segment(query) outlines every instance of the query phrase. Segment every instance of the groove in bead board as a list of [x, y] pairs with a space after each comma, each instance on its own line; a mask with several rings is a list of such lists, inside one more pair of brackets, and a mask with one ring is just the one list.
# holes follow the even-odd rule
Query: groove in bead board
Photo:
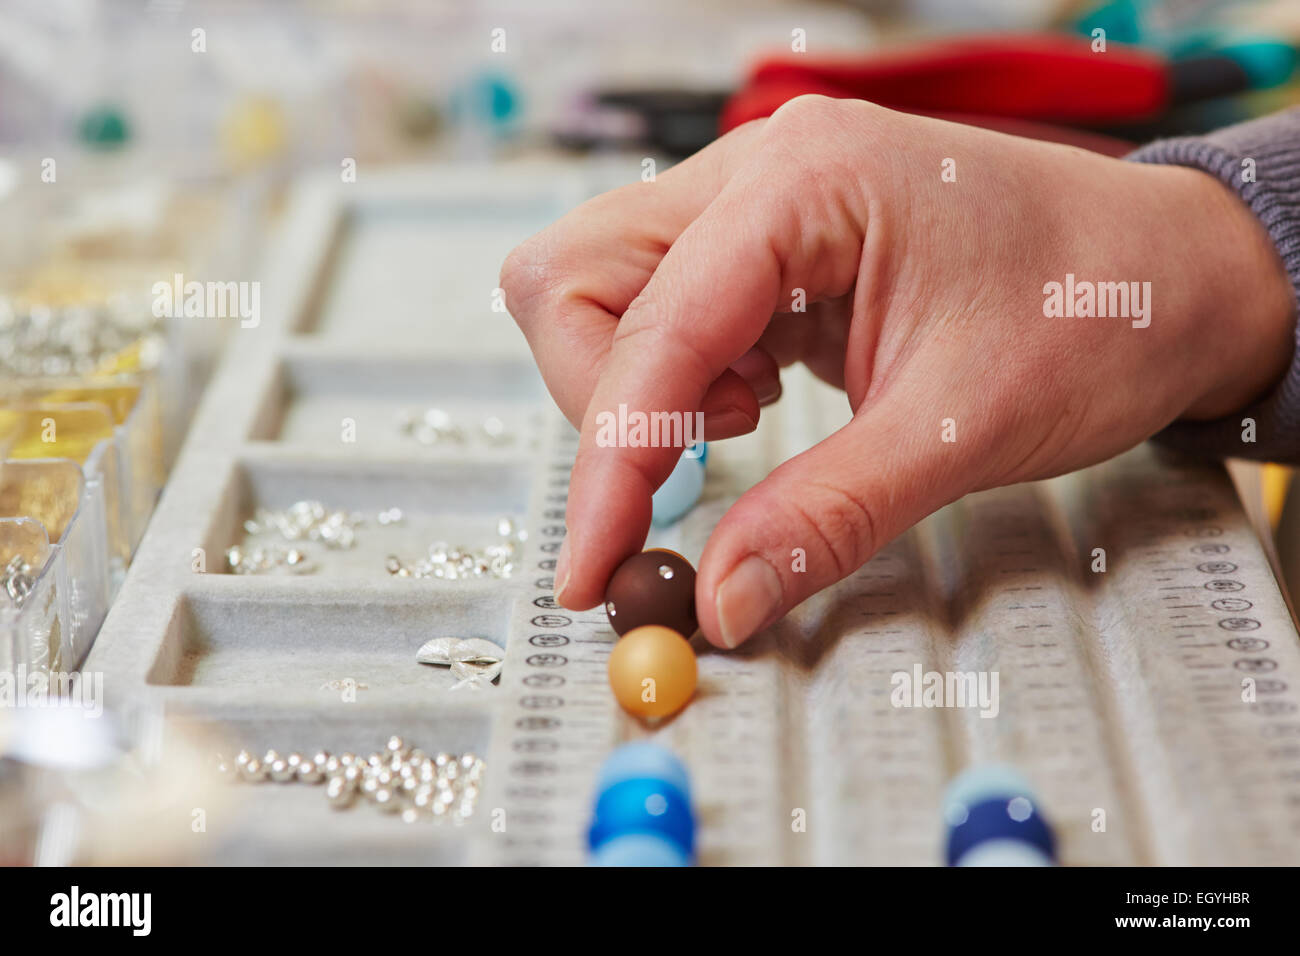
[[[700, 691], [685, 711], [654, 732], [620, 713], [605, 687], [604, 664], [615, 637], [599, 614], [556, 611], [549, 602], [549, 579], [537, 582], [536, 606], [514, 621], [510, 646], [529, 641], [528, 656], [510, 655], [502, 682], [507, 705], [494, 719], [487, 805], [506, 809], [509, 834], [480, 837], [476, 862], [536, 864], [580, 863], [594, 775], [607, 751], [620, 740], [655, 736], [682, 756], [692, 773], [701, 863], [936, 863], [942, 858], [941, 794], [950, 777], [974, 761], [1014, 764], [1031, 779], [1056, 830], [1063, 862], [1073, 865], [1293, 863], [1300, 859], [1300, 730], [1295, 701], [1300, 659], [1296, 633], [1257, 539], [1221, 467], [1165, 463], [1146, 447], [1076, 475], [972, 495], [932, 516], [839, 585], [815, 597], [737, 653], [715, 652], [700, 640]], [[652, 533], [651, 542], [697, 558], [709, 531], [737, 493], [810, 439], [782, 441], [816, 404], [800, 376], [792, 376], [781, 405], [765, 411], [766, 433], [711, 449], [709, 487], [700, 506], [673, 534]], [[924, 671], [996, 671], [999, 675], [1000, 713], [984, 719], [975, 708], [901, 708], [891, 705], [891, 674], [918, 666]], [[565, 425], [549, 463], [550, 506], [559, 505], [575, 436]], [[755, 460], [737, 462], [729, 452], [747, 442], [760, 450]], [[1242, 677], [1256, 677], [1257, 703], [1242, 702]], [[1106, 549], [1107, 572], [1090, 571], [1095, 547]], [[794, 809], [807, 811], [807, 833], [792, 832]]]
[[[486, 189], [502, 235], [478, 228], [475, 248], [500, 249], [525, 237], [500, 203], [549, 181], [556, 216], [600, 177], [574, 170], [547, 178], [522, 172], [512, 191], [469, 171], [376, 178], [363, 189], [316, 182], [303, 191], [268, 279], [262, 328], [239, 332], [208, 392], [134, 565], [85, 667], [104, 674], [109, 703], [144, 713], [165, 712], [224, 729], [232, 741], [255, 748], [371, 749], [396, 732], [426, 750], [474, 750], [487, 758], [484, 796], [466, 827], [412, 826], [363, 808], [335, 813], [315, 788], [240, 787], [240, 813], [210, 824], [205, 862], [582, 863], [596, 768], [618, 741], [656, 736], [684, 757], [692, 776], [702, 864], [938, 863], [942, 857], [941, 792], [953, 775], [974, 761], [1001, 760], [1020, 768], [1039, 792], [1068, 864], [1296, 863], [1300, 858], [1300, 647], [1264, 555], [1221, 468], [1163, 463], [1147, 448], [1072, 476], [970, 496], [927, 520], [737, 652], [718, 652], [697, 636], [700, 690], [682, 714], [651, 730], [620, 711], [607, 687], [606, 662], [615, 637], [599, 608], [575, 614], [555, 605], [552, 588], [576, 435], [540, 389], [523, 382], [528, 349], [500, 314], [486, 314], [475, 336], [460, 331], [488, 302], [432, 302], [419, 289], [474, 289], [459, 271], [494, 276], [499, 263], [424, 262], [427, 245], [394, 241], [383, 247], [394, 275], [432, 269], [401, 295], [388, 290], [385, 321], [365, 336], [363, 276], [333, 274], [376, 261], [371, 249], [335, 255], [350, 206], [452, 195], [461, 216], [468, 196]], [[331, 558], [330, 572], [298, 579], [190, 573], [191, 549], [202, 543], [214, 563], [258, 502], [282, 507], [302, 488], [343, 509], [400, 502], [429, 523], [516, 511], [530, 534], [511, 580], [457, 583], [390, 579], [377, 564], [383, 540]], [[758, 433], [711, 447], [704, 498], [686, 520], [649, 538], [697, 563], [709, 533], [737, 495], [848, 419], [844, 395], [788, 369], [782, 402], [766, 410]], [[515, 449], [422, 448], [374, 431], [420, 400], [503, 415], [521, 427]], [[893, 707], [891, 676], [918, 666], [926, 671], [996, 671], [1000, 712], [988, 720], [975, 709]], [[421, 640], [445, 634], [491, 637], [508, 649], [499, 687], [471, 692], [413, 659]], [[352, 447], [330, 441], [355, 392], [365, 436]], [[336, 673], [371, 683], [346, 706], [319, 685]], [[1242, 703], [1242, 677], [1257, 679], [1258, 703]], [[1090, 572], [1095, 547], [1106, 549], [1107, 572]], [[791, 828], [795, 809], [806, 811], [806, 833]]]

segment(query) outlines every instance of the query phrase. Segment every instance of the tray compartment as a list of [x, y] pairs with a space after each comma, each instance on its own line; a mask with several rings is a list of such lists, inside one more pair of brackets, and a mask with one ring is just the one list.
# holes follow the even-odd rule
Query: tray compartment
[[[315, 448], [331, 448], [342, 454], [390, 453], [410, 456], [493, 457], [526, 454], [535, 448], [545, 390], [535, 365], [521, 361], [468, 363], [445, 360], [416, 360], [394, 357], [359, 360], [349, 357], [317, 357], [295, 356], [281, 363], [251, 439]], [[445, 441], [426, 445], [402, 430], [398, 422], [404, 412], [419, 416], [430, 408], [441, 409], [465, 435], [465, 442]], [[490, 417], [499, 418], [510, 440], [489, 441], [482, 433], [482, 424]]]
[[[366, 702], [408, 689], [440, 695], [458, 683], [448, 669], [417, 663], [416, 652], [423, 643], [438, 636], [482, 637], [504, 646], [511, 600], [503, 594], [497, 597], [467, 590], [450, 590], [431, 599], [427, 589], [405, 594], [388, 589], [361, 589], [357, 594], [322, 591], [306, 596], [278, 582], [239, 582], [239, 587], [210, 587], [189, 592], [180, 601], [146, 678], [151, 685], [238, 689], [243, 699], [263, 692], [269, 702], [318, 698], [326, 714], [336, 710], [330, 703], [349, 704], [337, 682], [354, 680], [356, 702]], [[493, 693], [497, 690], [466, 687], [455, 690], [456, 697]], [[344, 707], [338, 715], [345, 719], [352, 709]]]
[[[227, 572], [226, 549], [237, 543], [249, 551], [257, 546], [298, 547], [318, 569], [300, 578], [346, 577], [354, 581], [384, 581], [449, 589], [507, 583], [495, 578], [468, 578], [455, 581], [393, 579], [385, 567], [389, 554], [409, 564], [426, 554], [431, 543], [440, 541], [477, 550], [500, 540], [497, 530], [500, 517], [519, 521], [525, 513], [530, 482], [527, 467], [519, 461], [381, 460], [353, 461], [290, 459], [269, 455], [249, 455], [240, 462], [226, 492], [228, 500], [217, 512], [206, 546], [209, 572]], [[261, 508], [279, 512], [303, 500], [321, 502], [327, 510], [343, 510], [361, 517], [351, 549], [330, 549], [317, 540], [288, 541], [275, 531], [247, 532], [245, 524]], [[394, 524], [381, 525], [378, 514], [393, 508], [401, 509], [402, 519]], [[282, 569], [257, 577], [284, 576]]]

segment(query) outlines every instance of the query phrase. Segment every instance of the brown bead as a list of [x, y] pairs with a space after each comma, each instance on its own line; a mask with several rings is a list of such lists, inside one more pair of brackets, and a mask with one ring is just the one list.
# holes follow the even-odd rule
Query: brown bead
[[667, 627], [688, 638], [695, 633], [697, 626], [694, 595], [696, 574], [690, 563], [680, 555], [664, 549], [653, 549], [631, 556], [616, 569], [607, 587], [605, 609], [611, 625], [620, 636], [637, 627], [652, 625]]

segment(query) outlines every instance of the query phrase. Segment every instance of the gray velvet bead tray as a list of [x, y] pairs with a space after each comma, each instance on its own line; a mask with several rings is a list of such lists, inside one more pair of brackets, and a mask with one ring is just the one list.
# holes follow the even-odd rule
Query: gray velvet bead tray
[[[943, 787], [964, 766], [1009, 762], [1031, 780], [1056, 831], [1062, 861], [1071, 864], [1293, 862], [1300, 854], [1300, 752], [1279, 753], [1275, 742], [1295, 731], [1300, 644], [1266, 558], [1222, 469], [1161, 461], [1146, 448], [1074, 476], [971, 496], [932, 517], [735, 653], [718, 652], [696, 637], [701, 677], [695, 700], [673, 720], [649, 728], [618, 710], [603, 675], [614, 634], [600, 610], [570, 613], [551, 594], [576, 434], [554, 409], [510, 316], [493, 308], [498, 268], [509, 248], [621, 174], [616, 167], [554, 163], [488, 171], [452, 166], [343, 182], [325, 176], [300, 188], [262, 276], [263, 323], [237, 332], [203, 402], [129, 575], [83, 669], [103, 674], [107, 701], [137, 727], [148, 714], [206, 728], [232, 749], [371, 752], [394, 734], [429, 753], [473, 751], [487, 762], [476, 813], [463, 825], [330, 807], [320, 787], [232, 784], [233, 806], [211, 821], [194, 857], [204, 863], [580, 863], [596, 768], [618, 741], [653, 736], [679, 753], [691, 771], [702, 864], [941, 863]], [[849, 415], [843, 396], [795, 371], [756, 434], [711, 447], [704, 498], [687, 518], [650, 539], [697, 562], [710, 530], [733, 499], [779, 463], [840, 426]], [[351, 549], [303, 541], [313, 572], [230, 573], [227, 550], [259, 546], [245, 523], [308, 499], [359, 517]], [[477, 547], [497, 540], [501, 518], [525, 533], [509, 576], [403, 577], [390, 573], [389, 556], [415, 561], [437, 540]], [[896, 675], [921, 671], [999, 673], [999, 713], [897, 704]], [[481, 686], [415, 660], [421, 645], [435, 637], [482, 637], [503, 649], [500, 681]], [[402, 419], [433, 407], [466, 431], [462, 441], [422, 440]], [[1240, 676], [1264, 666], [1284, 685], [1264, 709], [1242, 702]], [[1221, 613], [1216, 581], [1228, 581], [1250, 612]], [[1205, 570], [1204, 542], [1224, 546], [1233, 571]], [[1231, 622], [1250, 618], [1268, 646], [1243, 645]], [[1096, 547], [1109, 557], [1105, 574], [1091, 572]], [[490, 418], [510, 435], [478, 436]]]

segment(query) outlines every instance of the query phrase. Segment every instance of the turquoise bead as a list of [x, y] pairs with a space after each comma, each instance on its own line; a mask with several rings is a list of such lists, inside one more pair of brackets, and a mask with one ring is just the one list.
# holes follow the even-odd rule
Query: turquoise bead
[[590, 860], [591, 866], [620, 867], [685, 867], [690, 865], [690, 856], [673, 842], [658, 835], [643, 833], [630, 833], [607, 841], [592, 853]]
[[707, 449], [701, 444], [699, 458], [690, 453], [684, 453], [665, 482], [653, 495], [652, 524], [657, 527], [666, 527], [678, 521], [692, 509], [701, 497], [704, 488], [706, 468], [705, 461]]
[[618, 783], [635, 779], [658, 779], [673, 786], [689, 797], [691, 790], [687, 771], [683, 763], [668, 749], [647, 741], [625, 743], [615, 749], [601, 766], [596, 783], [596, 793], [602, 793]]

